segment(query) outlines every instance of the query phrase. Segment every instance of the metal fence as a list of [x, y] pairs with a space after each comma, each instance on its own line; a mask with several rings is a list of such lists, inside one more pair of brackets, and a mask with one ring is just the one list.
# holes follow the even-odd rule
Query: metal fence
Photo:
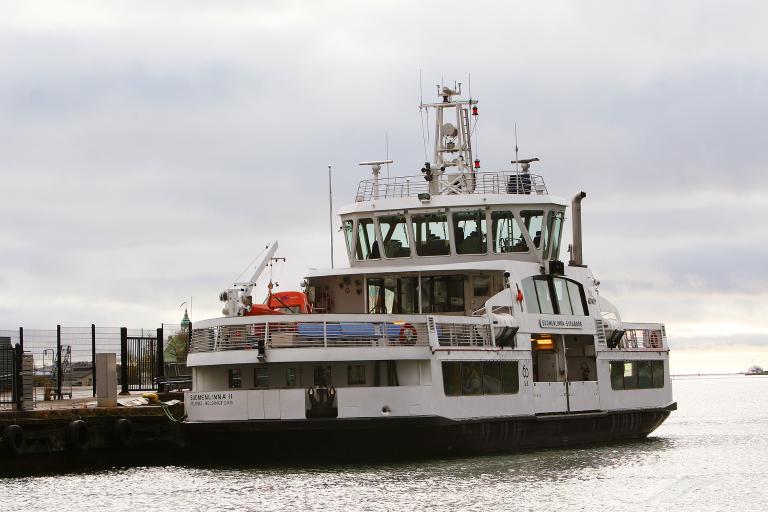
[[[33, 397], [34, 401], [96, 397], [95, 355], [99, 353], [117, 353], [117, 373], [121, 391], [158, 389], [162, 385], [169, 365], [173, 376], [186, 374], [185, 358], [188, 347], [187, 334], [180, 336], [181, 328], [179, 324], [164, 324], [160, 329], [133, 329], [100, 326], [74, 327], [57, 326], [53, 329], [32, 329], [24, 328], [0, 330], [0, 348], [20, 346], [24, 353], [32, 354], [34, 362], [33, 373]], [[145, 347], [134, 347], [125, 354], [129, 363], [124, 369], [136, 368], [137, 372], [129, 372], [127, 376], [123, 372], [123, 353], [126, 348], [122, 342], [123, 334], [125, 338], [138, 339], [151, 338], [150, 357]], [[7, 405], [3, 361], [0, 353], [0, 406]], [[164, 362], [164, 352], [170, 339], [175, 350], [168, 366]]]

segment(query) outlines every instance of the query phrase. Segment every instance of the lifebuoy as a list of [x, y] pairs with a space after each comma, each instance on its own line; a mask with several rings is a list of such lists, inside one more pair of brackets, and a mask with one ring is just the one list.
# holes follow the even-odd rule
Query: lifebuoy
[[87, 424], [82, 420], [74, 420], [68, 424], [65, 434], [66, 445], [68, 449], [73, 452], [84, 452], [88, 450], [89, 444], [89, 432]]
[[401, 344], [408, 345], [414, 345], [416, 342], [417, 334], [417, 330], [411, 323], [406, 323], [401, 326], [399, 333], [399, 340]]
[[10, 455], [17, 456], [23, 452], [25, 445], [25, 439], [23, 430], [21, 426], [14, 424], [7, 426], [3, 431], [3, 446]]
[[113, 438], [116, 445], [124, 448], [132, 445], [134, 436], [134, 427], [131, 421], [125, 418], [119, 418], [115, 423], [113, 429]]

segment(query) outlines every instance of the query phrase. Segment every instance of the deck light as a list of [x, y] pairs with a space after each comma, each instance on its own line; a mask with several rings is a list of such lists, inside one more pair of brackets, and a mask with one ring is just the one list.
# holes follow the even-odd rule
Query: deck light
[[474, 162], [474, 167], [475, 169], [479, 169], [480, 167], [480, 161], [479, 159], [475, 159]]
[[474, 116], [478, 116], [478, 108], [477, 106], [473, 106], [472, 109], [472, 115]]

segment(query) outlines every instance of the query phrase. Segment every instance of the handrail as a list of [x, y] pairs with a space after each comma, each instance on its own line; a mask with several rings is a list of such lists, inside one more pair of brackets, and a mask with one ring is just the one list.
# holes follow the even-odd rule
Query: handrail
[[224, 318], [199, 322], [193, 327], [189, 353], [234, 350], [257, 350], [293, 348], [364, 347], [430, 347], [430, 339], [442, 346], [456, 346], [473, 347], [494, 345], [487, 317], [434, 316], [434, 332], [429, 331], [426, 315], [359, 315], [304, 314], [276, 316]]
[[[476, 173], [468, 176], [459, 187], [450, 187], [457, 194], [504, 194], [525, 195], [548, 194], [547, 188], [542, 176], [534, 174], [510, 171]], [[369, 201], [375, 199], [413, 197], [429, 191], [429, 184], [422, 175], [360, 180], [354, 202]]]

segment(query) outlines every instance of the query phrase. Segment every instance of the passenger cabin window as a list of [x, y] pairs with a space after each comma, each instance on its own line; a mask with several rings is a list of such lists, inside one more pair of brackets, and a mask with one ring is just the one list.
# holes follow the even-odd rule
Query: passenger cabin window
[[522, 281], [525, 303], [530, 313], [541, 314], [552, 314], [585, 316], [588, 312], [582, 286], [578, 283], [566, 278], [554, 276], [536, 276], [527, 278]]
[[356, 248], [356, 259], [361, 260], [380, 259], [380, 251], [375, 233], [375, 225], [373, 219], [369, 218], [362, 218], [358, 220], [358, 234]]
[[418, 313], [418, 278], [414, 277], [391, 278], [371, 278], [367, 279], [368, 291], [368, 312], [372, 314], [409, 314]]
[[664, 388], [664, 360], [650, 360], [648, 361], [611, 361], [610, 365], [611, 385], [612, 389], [617, 390]]
[[422, 277], [422, 313], [462, 312], [465, 310], [464, 291], [464, 277], [460, 275], [453, 276], [438, 276]]
[[486, 218], [484, 210], [470, 210], [466, 211], [456, 211], [452, 213], [454, 229], [454, 237], [456, 250], [457, 254], [483, 254], [487, 253], [487, 239]]
[[494, 253], [528, 252], [529, 248], [518, 223], [511, 211], [495, 211], [491, 213]]
[[445, 361], [442, 365], [444, 392], [446, 396], [473, 396], [497, 394], [516, 394], [519, 390], [518, 361]]
[[385, 216], [379, 217], [379, 225], [381, 232], [381, 237], [384, 248], [384, 255], [388, 258], [395, 258], [410, 257], [410, 248], [406, 217], [402, 215], [395, 215], [391, 216]]
[[228, 369], [228, 387], [231, 389], [238, 389], [242, 388], [242, 376], [241, 369], [238, 368]]
[[550, 259], [557, 259], [559, 256], [561, 233], [564, 212], [551, 210], [548, 215], [548, 222], [547, 222], [549, 237], [545, 240], [545, 244], [542, 252], [544, 257]]
[[520, 212], [523, 223], [535, 247], [537, 248], [541, 247], [541, 241], [543, 236], [546, 236], [546, 233], [542, 233], [543, 225], [543, 211], [539, 210], [524, 210]]
[[347, 368], [347, 375], [348, 385], [364, 386], [366, 383], [366, 367], [363, 363], [358, 365], [349, 365]]
[[291, 388], [299, 386], [297, 368], [295, 367], [286, 367], [286, 387]]
[[431, 213], [427, 214], [412, 215], [412, 221], [415, 238], [416, 253], [420, 256], [427, 256], [450, 255], [450, 250], [448, 232], [447, 214], [443, 213]]
[[269, 373], [268, 368], [264, 367], [258, 367], [254, 369], [254, 388], [261, 389], [269, 389]]
[[348, 254], [353, 255], [354, 235], [354, 224], [353, 220], [345, 220], [343, 224], [343, 228], [345, 235], [346, 245], [347, 243]]

